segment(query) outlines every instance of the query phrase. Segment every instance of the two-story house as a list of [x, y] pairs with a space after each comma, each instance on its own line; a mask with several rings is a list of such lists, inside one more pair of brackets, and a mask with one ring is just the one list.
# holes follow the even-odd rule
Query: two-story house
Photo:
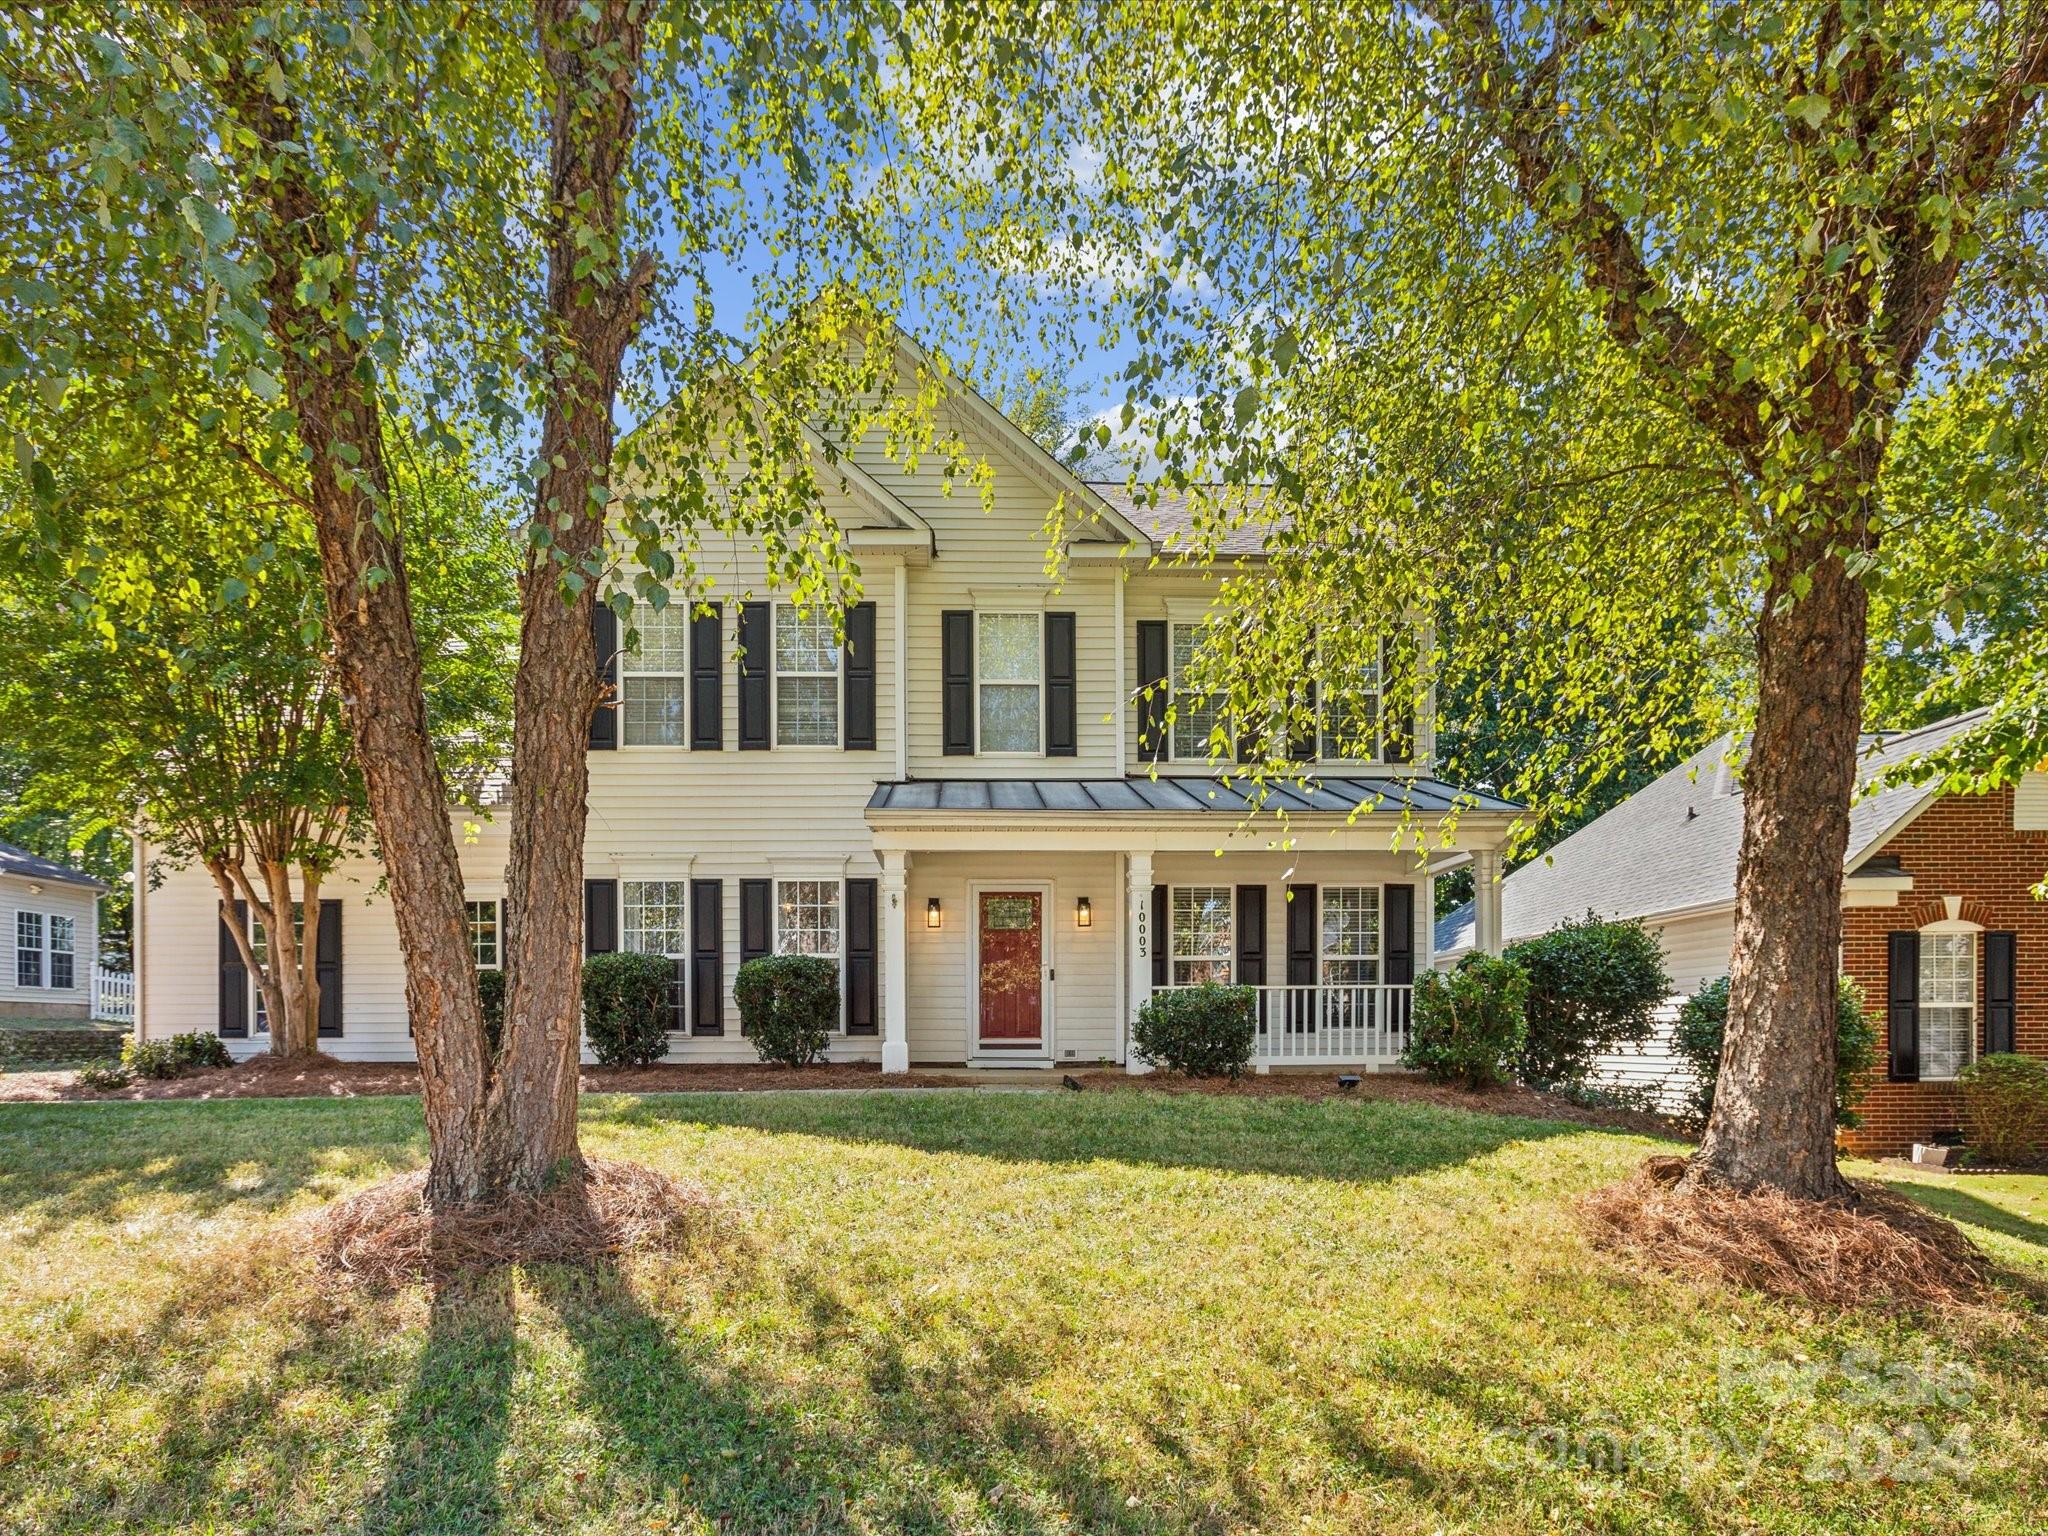
[[[831, 1054], [899, 1072], [916, 1063], [1028, 1065], [1129, 1060], [1129, 1022], [1153, 989], [1221, 979], [1266, 988], [1259, 1062], [1390, 1064], [1402, 1047], [1410, 982], [1431, 959], [1430, 859], [1466, 853], [1493, 871], [1515, 808], [1433, 779], [1430, 699], [1383, 699], [1370, 756], [1340, 758], [1334, 732], [1315, 743], [1307, 787], [1280, 785], [1257, 816], [1209, 759], [1213, 707], [1179, 683], [1215, 594], [1216, 571], [1152, 563], [1188, 525], [1185, 506], [1135, 507], [1120, 486], [1081, 483], [986, 401], [956, 386], [940, 409], [993, 473], [992, 508], [865, 445], [820, 473], [829, 514], [845, 532], [866, 595], [840, 626], [773, 591], [758, 552], [705, 550], [711, 610], [637, 613], [638, 647], [623, 654], [611, 615], [596, 620], [593, 653], [617, 700], [593, 720], [586, 871], [586, 948], [657, 952], [677, 961], [673, 1061], [751, 1061], [732, 996], [736, 971], [750, 956], [792, 951], [826, 955], [841, 967], [844, 1028]], [[217, 1028], [240, 1052], [262, 1048], [261, 1012], [207, 879], [176, 871], [142, 898], [138, 952], [146, 1033]], [[411, 1056], [395, 928], [373, 864], [331, 875], [323, 929], [324, 1049], [343, 1058]], [[458, 809], [477, 963], [498, 964], [507, 837], [504, 821]], [[1060, 583], [1047, 580], [1043, 527], [1057, 498], [1074, 508]], [[897, 363], [906, 382], [928, 358], [900, 336]], [[1224, 557], [1257, 565], [1257, 540], [1245, 538]]]

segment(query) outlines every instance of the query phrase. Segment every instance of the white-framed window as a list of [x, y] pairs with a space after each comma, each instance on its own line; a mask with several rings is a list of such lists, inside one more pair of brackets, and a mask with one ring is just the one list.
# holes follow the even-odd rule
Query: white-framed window
[[49, 956], [48, 965], [49, 985], [51, 989], [71, 989], [75, 987], [75, 918], [53, 913], [49, 919]]
[[1043, 755], [1044, 677], [1043, 613], [1037, 612], [976, 612], [977, 751], [985, 755]]
[[1922, 1081], [1954, 1080], [1973, 1059], [1976, 1033], [1976, 936], [1973, 932], [1921, 933], [1919, 949], [1919, 1068]]
[[1172, 886], [1169, 905], [1171, 984], [1178, 986], [1214, 982], [1228, 984], [1232, 979], [1234, 952], [1234, 889], [1227, 886]]
[[839, 742], [841, 646], [831, 613], [820, 610], [802, 612], [792, 605], [777, 602], [773, 608], [773, 659], [772, 678], [776, 746], [838, 746]]
[[21, 987], [41, 988], [44, 984], [44, 920], [41, 912], [17, 911], [16, 948], [16, 984]]
[[638, 635], [638, 652], [622, 652], [619, 658], [621, 698], [622, 745], [684, 746], [688, 743], [686, 718], [689, 681], [690, 605], [676, 603], [658, 610], [647, 604], [637, 604], [632, 624]]
[[776, 909], [774, 947], [776, 953], [813, 955], [839, 961], [842, 953], [841, 881], [830, 879], [778, 879], [776, 883]]
[[1381, 761], [1384, 754], [1381, 732], [1383, 714], [1384, 639], [1360, 681], [1359, 695], [1348, 703], [1330, 699], [1319, 710], [1319, 758], [1328, 761]]
[[465, 901], [465, 911], [473, 962], [479, 970], [502, 968], [502, 947], [501, 904], [496, 897]]
[[1358, 987], [1376, 984], [1381, 979], [1382, 931], [1381, 890], [1376, 886], [1349, 887], [1323, 886], [1319, 894], [1321, 906], [1319, 976], [1325, 986]]
[[1202, 643], [1203, 624], [1174, 622], [1170, 626], [1169, 704], [1172, 714], [1170, 757], [1177, 761], [1209, 761], [1212, 755], [1212, 739], [1220, 729], [1223, 753], [1227, 758], [1234, 751], [1233, 734], [1223, 719], [1223, 700], [1220, 695], [1194, 691], [1188, 676]]
[[686, 921], [689, 884], [683, 880], [627, 880], [621, 882], [622, 917], [621, 941], [624, 951], [664, 956], [674, 961], [671, 994], [674, 1021], [670, 1028], [683, 1029]]
[[[252, 973], [250, 977], [252, 1031], [259, 1033], [269, 1033], [269, 1024], [263, 991], [256, 976]], [[255, 912], [250, 912], [251, 949], [258, 966], [267, 968], [269, 962], [266, 926]], [[294, 902], [291, 907], [296, 951], [304, 956], [304, 907], [302, 902]]]

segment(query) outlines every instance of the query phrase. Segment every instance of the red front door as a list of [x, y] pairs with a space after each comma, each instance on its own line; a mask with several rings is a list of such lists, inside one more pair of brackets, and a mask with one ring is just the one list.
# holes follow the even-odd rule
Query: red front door
[[1043, 1037], [1043, 902], [1041, 892], [983, 891], [977, 898], [979, 970], [979, 1035], [981, 1046], [998, 1049], [1039, 1046]]

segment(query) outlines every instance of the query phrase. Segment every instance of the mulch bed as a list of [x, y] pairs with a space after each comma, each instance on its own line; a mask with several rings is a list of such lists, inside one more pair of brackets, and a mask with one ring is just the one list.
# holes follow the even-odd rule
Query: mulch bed
[[[1250, 1074], [1234, 1083], [1221, 1079], [1190, 1079], [1162, 1071], [1136, 1078], [1116, 1068], [1093, 1068], [1069, 1074], [1042, 1073], [1042, 1087], [1052, 1090], [1070, 1075], [1084, 1090], [1295, 1099], [1365, 1098], [1568, 1122], [1670, 1138], [1678, 1135], [1672, 1123], [1656, 1115], [1583, 1106], [1563, 1097], [1517, 1086], [1477, 1093], [1404, 1074], [1365, 1073], [1355, 1090], [1339, 1089], [1336, 1071]], [[419, 1074], [413, 1064], [339, 1061], [325, 1056], [290, 1062], [259, 1056], [230, 1068], [198, 1070], [169, 1080], [139, 1080], [111, 1093], [96, 1093], [78, 1086], [73, 1072], [51, 1071], [0, 1075], [0, 1102], [375, 1096], [419, 1093]], [[799, 1069], [763, 1064], [664, 1063], [637, 1069], [585, 1068], [580, 1079], [585, 1093], [731, 1092], [842, 1089], [952, 1088], [990, 1084], [986, 1074], [931, 1068], [885, 1079], [873, 1063], [828, 1064]], [[1019, 1071], [999, 1080], [1003, 1086], [1041, 1086]]]

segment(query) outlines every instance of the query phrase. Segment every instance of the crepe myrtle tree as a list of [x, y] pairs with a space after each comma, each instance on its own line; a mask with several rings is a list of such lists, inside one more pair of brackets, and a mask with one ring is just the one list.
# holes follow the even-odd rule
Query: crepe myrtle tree
[[[1743, 825], [1727, 1060], [1693, 1179], [1850, 1199], [1833, 1157], [1830, 1031], [1842, 878], [1874, 591], [1897, 632], [1940, 619], [1939, 597], [1895, 580], [1940, 533], [1893, 497], [1894, 444], [1971, 398], [1977, 429], [1920, 434], [1977, 524], [1976, 551], [2037, 534], [2040, 512], [2013, 493], [2040, 461], [2028, 414], [2038, 388], [2042, 316], [2042, 85], [2048, 81], [2048, 9], [2037, 0], [1906, 5], [1809, 0], [1635, 8], [1591, 0], [1432, 0], [1334, 8], [1286, 0], [1196, 0], [1167, 14], [1148, 0], [1098, 0], [1051, 13], [1021, 1], [984, 7], [934, 42], [902, 109], [919, 157], [897, 174], [896, 195], [929, 202], [996, 291], [1049, 316], [1049, 346], [1101, 335], [1124, 357], [1123, 400], [1096, 429], [1143, 449], [1161, 491], [1190, 491], [1198, 524], [1184, 557], [1212, 556], [1234, 525], [1265, 523], [1270, 560], [1227, 579], [1220, 609], [1257, 617], [1214, 625], [1198, 680], [1242, 719], [1305, 714], [1312, 679], [1320, 708], [1356, 720], [1414, 678], [1492, 678], [1492, 703], [1591, 757], [1568, 775], [1548, 748], [1503, 786], [1544, 815], [1697, 710], [1693, 659], [1704, 646], [1722, 714], [1742, 726]], [[2040, 722], [2039, 642], [2014, 642], [1970, 662], [2008, 668], [2035, 712], [1958, 772], [2023, 761]], [[1415, 661], [1374, 673], [1379, 637], [1412, 614], [1435, 622]], [[993, 167], [971, 199], [949, 194], [967, 166]], [[1991, 439], [2020, 479], [1987, 480]]]
[[[909, 399], [868, 408], [895, 354], [870, 342], [897, 280], [866, 233], [866, 187], [852, 171], [877, 150], [877, 96], [895, 6], [800, 12], [762, 0], [708, 7], [611, 0], [317, 6], [209, 0], [198, 5], [96, 3], [5, 25], [12, 153], [0, 168], [0, 199], [29, 257], [3, 277], [10, 321], [0, 386], [40, 390], [84, 374], [160, 411], [177, 378], [195, 371], [245, 390], [255, 405], [202, 421], [219, 447], [304, 502], [319, 551], [328, 644], [393, 896], [430, 1134], [429, 1201], [443, 1208], [535, 1189], [579, 1158], [575, 1125], [586, 726], [601, 697], [590, 652], [592, 604], [703, 598], [696, 543], [707, 529], [760, 541], [771, 581], [801, 602], [837, 610], [859, 591], [836, 528], [812, 519], [820, 473], [863, 430], [880, 430], [894, 448], [973, 472], [937, 419], [944, 369], [929, 370]], [[419, 617], [388, 445], [395, 435], [433, 444], [459, 424], [524, 494], [510, 784], [505, 998], [497, 1043], [486, 1033], [468, 946], [444, 766], [430, 734]], [[722, 262], [764, 252], [745, 319], [720, 315], [712, 281]], [[622, 453], [613, 424], [633, 410], [647, 418]]]

